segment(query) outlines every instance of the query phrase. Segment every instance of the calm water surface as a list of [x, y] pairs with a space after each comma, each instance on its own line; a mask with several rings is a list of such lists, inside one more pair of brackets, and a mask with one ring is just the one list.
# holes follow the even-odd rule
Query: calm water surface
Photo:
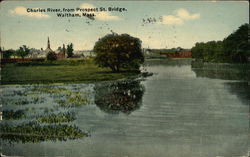
[[59, 107], [54, 101], [55, 97], [49, 97], [49, 95], [41, 94], [44, 100], [36, 104], [16, 105], [9, 104], [10, 96], [14, 91], [31, 90], [29, 86], [2, 86], [4, 110], [20, 108], [26, 109], [29, 118], [17, 120], [5, 121], [11, 123], [22, 123], [26, 121], [32, 121], [33, 116], [29, 109], [37, 111], [39, 113], [43, 113], [45, 108], [63, 112], [70, 110], [76, 114], [76, 120], [69, 123], [75, 125], [80, 129], [88, 133], [88, 137], [73, 140], [61, 141], [52, 141], [48, 140], [34, 143], [28, 142], [13, 142], [2, 140], [2, 150], [3, 154], [11, 156], [72, 156], [95, 157], [188, 157], [247, 156], [248, 152], [249, 132], [249, 86], [246, 78], [239, 78], [239, 73], [244, 77], [248, 75], [247, 71], [240, 72], [231, 67], [223, 68], [216, 66], [209, 68], [200, 68], [191, 66], [190, 60], [154, 60], [146, 62], [145, 69], [150, 72], [155, 74], [144, 79], [140, 79], [108, 83], [65, 85], [57, 85], [51, 86], [57, 88], [65, 88], [72, 91], [83, 92], [87, 95], [89, 100], [87, 105], [70, 108], [65, 108]]

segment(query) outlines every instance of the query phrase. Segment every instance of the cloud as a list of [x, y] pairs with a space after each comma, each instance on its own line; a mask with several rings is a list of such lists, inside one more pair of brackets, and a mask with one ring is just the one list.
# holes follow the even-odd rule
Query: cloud
[[[104, 12], [97, 11], [99, 12], [87, 12], [90, 13], [94, 13], [96, 15], [95, 18], [102, 21], [111, 21], [120, 20], [122, 19], [118, 16], [111, 15], [110, 12], [104, 11], [106, 12], [102, 11]], [[93, 5], [88, 3], [84, 3], [80, 5], [80, 8], [97, 8]]]
[[195, 13], [197, 14], [190, 14], [187, 10], [180, 8], [182, 9], [178, 9], [176, 12], [176, 15], [180, 18], [184, 20], [189, 20], [196, 19], [200, 18], [200, 14]]
[[100, 12], [96, 14], [96, 18], [103, 21], [115, 20], [119, 20], [122, 19], [118, 16], [109, 15], [111, 14], [107, 12]]
[[197, 13], [193, 14], [189, 13], [186, 9], [180, 8], [182, 9], [179, 9], [174, 12], [176, 14], [174, 15], [163, 15], [162, 17], [162, 21], [157, 23], [160, 23], [158, 24], [171, 25], [181, 25], [185, 23], [183, 22], [190, 20], [194, 20], [200, 18], [200, 14]]
[[172, 15], [168, 15], [166, 16], [162, 16], [162, 20], [161, 24], [172, 25], [182, 25], [183, 24], [183, 20], [180, 18]]
[[80, 5], [80, 8], [97, 8], [93, 5], [88, 3], [84, 3]]
[[[18, 15], [31, 17], [36, 18], [49, 18], [50, 16], [44, 13], [38, 12], [27, 12], [27, 8], [21, 6], [17, 6], [15, 9], [8, 11], [12, 14]], [[35, 7], [34, 9], [36, 9]]]

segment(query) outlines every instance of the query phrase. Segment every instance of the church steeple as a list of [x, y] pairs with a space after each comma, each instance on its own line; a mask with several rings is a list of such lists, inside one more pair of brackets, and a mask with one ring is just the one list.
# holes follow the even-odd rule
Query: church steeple
[[50, 47], [50, 41], [48, 36], [47, 46], [46, 50], [44, 52], [47, 54], [51, 52], [53, 52], [53, 51]]
[[50, 45], [49, 36], [48, 39], [47, 48], [50, 49]]

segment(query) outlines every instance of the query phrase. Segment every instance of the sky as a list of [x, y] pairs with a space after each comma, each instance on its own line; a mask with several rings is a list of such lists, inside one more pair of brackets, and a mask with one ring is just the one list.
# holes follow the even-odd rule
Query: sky
[[[205, 42], [213, 40], [222, 40], [234, 31], [241, 25], [245, 23], [249, 23], [249, 4], [245, 1], [153, 1], [155, 2], [147, 1], [18, 1], [5, 1], [0, 3], [1, 8], [0, 13], [1, 46], [5, 49], [17, 49], [22, 45], [26, 45], [31, 48], [46, 49], [47, 45], [47, 38], [50, 37], [51, 47], [54, 51], [63, 44], [73, 43], [75, 50], [88, 50], [92, 49], [96, 41], [107, 34], [114, 32], [120, 34], [126, 33], [137, 38], [141, 39], [143, 48], [172, 48], [177, 47], [188, 48], [192, 48], [196, 42]], [[57, 13], [49, 12], [27, 12], [27, 8], [39, 8], [43, 9], [52, 8], [56, 9], [71, 8], [99, 8], [101, 7], [105, 8], [114, 7], [126, 8], [126, 11], [120, 12], [113, 11], [99, 12], [94, 12], [95, 16], [95, 20], [91, 20], [86, 17], [57, 17]]]

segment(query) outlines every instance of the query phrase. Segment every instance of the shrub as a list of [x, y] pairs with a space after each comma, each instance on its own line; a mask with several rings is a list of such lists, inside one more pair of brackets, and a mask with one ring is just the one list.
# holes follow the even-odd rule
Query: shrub
[[55, 52], [50, 52], [48, 53], [46, 58], [48, 59], [46, 60], [52, 61], [57, 60], [57, 57]]

